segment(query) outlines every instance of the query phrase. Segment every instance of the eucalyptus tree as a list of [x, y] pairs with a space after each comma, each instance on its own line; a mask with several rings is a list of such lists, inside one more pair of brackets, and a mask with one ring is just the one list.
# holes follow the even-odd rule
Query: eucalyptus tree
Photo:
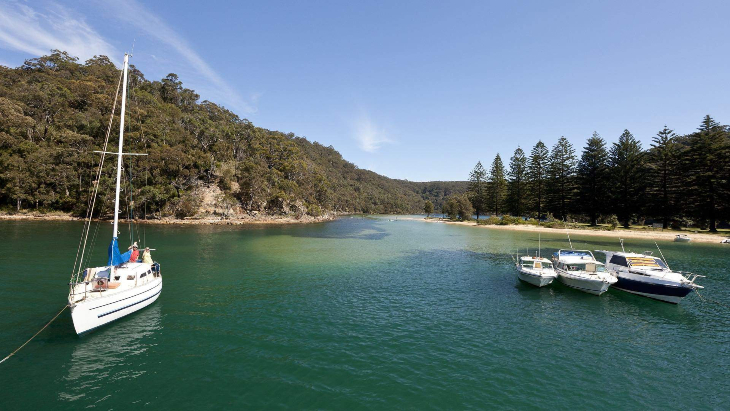
[[676, 201], [681, 178], [681, 172], [679, 166], [680, 147], [676, 141], [677, 135], [665, 125], [652, 140], [651, 148], [648, 158], [648, 171], [652, 187], [653, 195], [651, 199], [652, 206], [662, 218], [664, 229], [668, 228], [671, 219], [676, 211]]
[[567, 211], [573, 200], [575, 192], [575, 186], [576, 158], [575, 151], [572, 145], [565, 137], [561, 137], [551, 151], [548, 169], [549, 183], [548, 197], [551, 210], [561, 219], [567, 218]]
[[531, 188], [531, 196], [538, 219], [540, 219], [542, 215], [545, 198], [545, 190], [547, 179], [547, 175], [549, 155], [549, 151], [543, 142], [539, 140], [533, 148], [529, 159], [527, 173], [529, 185]]
[[625, 228], [629, 228], [632, 214], [639, 212], [644, 201], [645, 175], [645, 156], [640, 143], [628, 130], [624, 130], [618, 141], [611, 147], [609, 164], [611, 168], [612, 180], [613, 203], [617, 212], [618, 218]]
[[607, 186], [609, 177], [608, 162], [608, 154], [605, 140], [595, 131], [592, 137], [588, 139], [577, 167], [577, 181], [579, 196], [581, 207], [581, 211], [587, 213], [593, 226], [597, 225], [598, 216], [605, 210], [605, 205], [607, 198]]
[[498, 216], [500, 208], [503, 206], [506, 196], [507, 184], [504, 167], [503, 163], [499, 154], [497, 154], [490, 169], [489, 180], [489, 193], [490, 205], [493, 206], [494, 214]]
[[475, 211], [478, 220], [480, 215], [486, 208], [485, 200], [487, 192], [486, 186], [487, 182], [487, 173], [480, 161], [479, 161], [471, 172], [469, 178], [468, 193], [468, 197]]
[[507, 202], [509, 210], [513, 215], [520, 216], [524, 214], [525, 210], [525, 202], [527, 191], [527, 159], [523, 150], [519, 146], [511, 157], [508, 174], [508, 195]]
[[434, 213], [434, 206], [432, 202], [428, 200], [424, 202], [424, 211], [427, 215], [427, 218], [430, 217], [430, 214]]

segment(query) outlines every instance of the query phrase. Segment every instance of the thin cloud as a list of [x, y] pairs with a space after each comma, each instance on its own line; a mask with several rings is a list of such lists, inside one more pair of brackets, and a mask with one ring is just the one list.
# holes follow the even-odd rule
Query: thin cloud
[[24, 4], [13, 2], [0, 5], [0, 47], [23, 52], [38, 56], [48, 54], [52, 48], [68, 52], [72, 55], [84, 60], [97, 55], [113, 56], [117, 54], [116, 50], [93, 29], [88, 25], [83, 17], [73, 15], [64, 7], [55, 3], [50, 3], [46, 9], [40, 12]]
[[232, 104], [232, 106], [247, 113], [255, 113], [257, 110], [255, 106], [257, 97], [247, 101], [241, 98], [224, 79], [219, 76], [188, 44], [181, 35], [176, 32], [161, 19], [142, 5], [133, 0], [104, 3], [104, 7], [112, 7], [116, 10], [115, 17], [145, 32], [154, 38], [169, 46], [182, 56], [191, 66], [215, 86], [215, 92], [223, 97]]
[[373, 153], [377, 152], [383, 144], [393, 143], [384, 130], [378, 128], [373, 122], [367, 114], [362, 114], [359, 119], [355, 123], [353, 128], [354, 134], [354, 138], [357, 140], [359, 148], [366, 152]]

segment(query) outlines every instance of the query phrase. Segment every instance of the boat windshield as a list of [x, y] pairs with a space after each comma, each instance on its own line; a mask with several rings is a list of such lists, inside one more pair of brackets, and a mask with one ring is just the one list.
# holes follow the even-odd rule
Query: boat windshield
[[604, 272], [605, 268], [602, 264], [596, 263], [573, 263], [565, 265], [569, 271], [576, 271], [597, 272]]

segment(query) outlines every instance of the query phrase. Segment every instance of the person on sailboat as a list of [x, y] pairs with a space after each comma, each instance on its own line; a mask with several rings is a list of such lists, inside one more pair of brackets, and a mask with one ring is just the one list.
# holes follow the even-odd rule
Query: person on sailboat
[[142, 255], [142, 263], [149, 264], [153, 264], [153, 261], [151, 257], [150, 248], [148, 247], [146, 247]]
[[135, 241], [132, 246], [130, 246], [128, 250], [131, 249], [132, 251], [130, 257], [129, 262], [137, 262], [139, 255], [138, 245]]

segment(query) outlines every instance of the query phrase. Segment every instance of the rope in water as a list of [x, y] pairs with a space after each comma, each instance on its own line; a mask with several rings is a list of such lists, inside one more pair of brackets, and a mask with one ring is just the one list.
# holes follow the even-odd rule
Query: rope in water
[[1, 360], [0, 359], [0, 364], [1, 364], [14, 355], [19, 351], [38, 335], [44, 330], [64, 311], [68, 308], [68, 305], [65, 305], [63, 309], [56, 314], [48, 323], [32, 336], [32, 337], [19, 347], [10, 354]]
[[716, 304], [724, 307], [730, 309], [730, 306], [722, 302], [703, 296], [699, 292], [699, 290], [695, 290], [695, 292], [700, 298], [703, 302], [712, 302]]

